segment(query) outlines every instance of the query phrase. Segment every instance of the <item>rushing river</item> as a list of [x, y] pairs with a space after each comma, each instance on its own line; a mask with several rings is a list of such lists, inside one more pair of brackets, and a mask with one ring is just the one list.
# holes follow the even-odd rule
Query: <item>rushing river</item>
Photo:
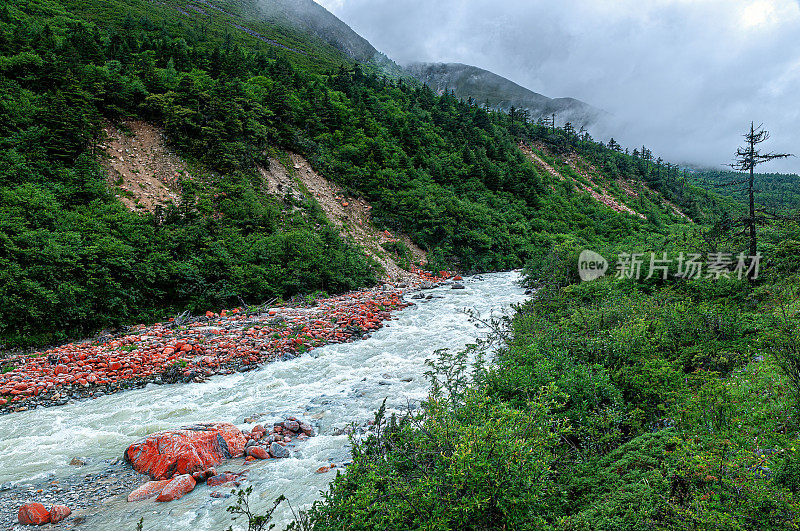
[[[446, 286], [423, 292], [437, 297], [397, 313], [393, 320], [367, 340], [323, 347], [294, 360], [267, 364], [257, 371], [215, 377], [204, 383], [155, 386], [52, 408], [44, 408], [0, 417], [0, 482], [21, 482], [54, 474], [59, 477], [77, 472], [69, 463], [76, 456], [90, 457], [88, 465], [80, 469], [81, 474], [102, 471], [102, 460], [119, 457], [129, 444], [152, 432], [202, 421], [229, 421], [244, 429], [253, 427], [242, 419], [261, 413], [258, 423], [269, 426], [291, 414], [314, 425], [319, 435], [299, 444], [293, 456], [287, 459], [251, 462], [245, 467], [241, 458], [222, 464], [217, 470], [249, 470], [248, 483], [254, 486], [253, 502], [260, 511], [283, 493], [295, 508], [308, 507], [326, 488], [336, 473], [316, 474], [315, 469], [332, 462], [341, 463], [349, 459], [348, 437], [333, 434], [352, 423], [361, 424], [373, 417], [373, 413], [385, 398], [388, 408], [401, 409], [426, 397], [425, 361], [439, 348], [460, 349], [486, 332], [470, 322], [462, 309], [474, 309], [483, 317], [509, 311], [511, 305], [524, 300], [523, 291], [516, 282], [520, 275], [512, 272], [465, 279], [466, 290], [453, 290]], [[208, 487], [201, 485], [182, 499], [171, 503], [110, 501], [81, 527], [89, 529], [132, 529], [143, 516], [145, 530], [226, 529], [232, 521], [225, 509], [233, 499], [211, 499]], [[291, 515], [285, 503], [274, 513], [280, 530]], [[228, 487], [216, 489], [228, 492]]]

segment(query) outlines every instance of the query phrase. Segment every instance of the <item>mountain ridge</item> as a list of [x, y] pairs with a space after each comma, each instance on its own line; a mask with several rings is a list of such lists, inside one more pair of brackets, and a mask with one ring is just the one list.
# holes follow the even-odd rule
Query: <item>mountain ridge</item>
[[488, 70], [461, 63], [432, 63], [418, 62], [406, 65], [405, 69], [417, 79], [439, 93], [452, 90], [457, 97], [467, 99], [471, 97], [479, 104], [488, 103], [489, 107], [507, 112], [513, 107], [522, 110], [527, 109], [534, 120], [540, 117], [550, 117], [555, 113], [557, 123], [571, 122], [576, 128], [587, 127], [596, 123], [607, 113], [577, 99], [569, 97], [551, 98], [540, 94]]

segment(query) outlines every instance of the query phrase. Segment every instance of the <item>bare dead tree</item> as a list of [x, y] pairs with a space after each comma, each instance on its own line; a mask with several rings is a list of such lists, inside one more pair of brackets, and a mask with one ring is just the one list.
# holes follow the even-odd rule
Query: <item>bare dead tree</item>
[[725, 183], [719, 186], [729, 186], [746, 185], [749, 202], [749, 215], [742, 220], [749, 238], [749, 252], [751, 256], [757, 255], [757, 212], [755, 204], [755, 168], [759, 165], [774, 160], [793, 156], [792, 154], [768, 152], [764, 153], [757, 147], [770, 138], [770, 133], [763, 129], [763, 124], [756, 128], [751, 121], [751, 127], [749, 132], [743, 135], [745, 139], [745, 145], [737, 149], [735, 163], [727, 165], [737, 171], [750, 173], [746, 179]]

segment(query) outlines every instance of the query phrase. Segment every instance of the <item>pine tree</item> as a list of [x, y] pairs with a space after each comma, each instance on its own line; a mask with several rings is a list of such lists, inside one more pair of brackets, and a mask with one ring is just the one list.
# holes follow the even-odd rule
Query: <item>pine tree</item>
[[748, 177], [742, 181], [726, 183], [721, 186], [732, 186], [745, 184], [748, 196], [749, 210], [749, 216], [742, 220], [748, 233], [749, 243], [749, 252], [751, 256], [757, 255], [757, 225], [758, 221], [755, 200], [755, 168], [759, 165], [777, 159], [787, 158], [794, 155], [783, 153], [763, 153], [756, 147], [771, 138], [769, 132], [763, 129], [763, 124], [756, 128], [752, 121], [750, 131], [744, 134], [745, 145], [737, 149], [735, 162], [729, 165], [734, 170], [748, 173]]

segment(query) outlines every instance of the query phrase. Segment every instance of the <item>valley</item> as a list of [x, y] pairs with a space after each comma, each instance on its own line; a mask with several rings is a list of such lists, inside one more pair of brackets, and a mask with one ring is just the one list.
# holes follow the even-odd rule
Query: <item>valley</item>
[[[797, 529], [800, 512], [800, 296], [797, 176], [761, 164], [791, 160], [765, 129], [750, 121], [743, 145], [730, 141], [737, 171], [718, 171], [657, 153], [668, 146], [623, 146], [618, 140], [593, 136], [608, 115], [597, 106], [569, 97], [549, 97], [428, 48], [427, 34], [408, 41], [421, 59], [402, 67], [319, 2], [281, 0], [25, 0], [0, 7], [0, 529], [267, 529], [270, 524], [301, 531], [387, 530]], [[453, 10], [456, 22], [475, 24], [475, 37], [450, 48], [461, 51], [516, 25], [510, 18], [500, 25], [459, 18], [475, 5], [467, 2]], [[407, 20], [377, 1], [365, 20], [384, 29], [389, 43]], [[547, 32], [548, 43], [567, 64], [584, 37], [576, 32], [562, 42]], [[624, 32], [608, 32], [623, 45], [643, 29], [633, 20]], [[543, 7], [503, 4], [510, 14]], [[623, 76], [634, 55], [609, 70]], [[704, 134], [716, 124], [697, 124], [692, 131]], [[562, 71], [582, 85], [584, 72]], [[330, 10], [350, 14], [346, 0]], [[663, 7], [678, 14], [692, 5]]]

